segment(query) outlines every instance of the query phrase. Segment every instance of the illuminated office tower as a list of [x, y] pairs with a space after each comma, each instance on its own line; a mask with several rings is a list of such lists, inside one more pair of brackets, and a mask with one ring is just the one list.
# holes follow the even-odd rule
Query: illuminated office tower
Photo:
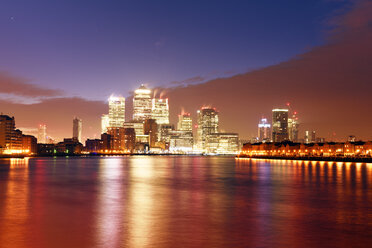
[[198, 124], [197, 129], [197, 146], [199, 150], [204, 151], [207, 149], [208, 136], [215, 133], [218, 133], [219, 120], [218, 113], [214, 108], [201, 108], [203, 109], [197, 111], [198, 121], [197, 119]]
[[163, 99], [153, 98], [152, 101], [152, 119], [156, 119], [155, 120], [158, 125], [165, 124], [169, 124], [169, 110], [168, 99]]
[[134, 93], [133, 104], [133, 120], [136, 121], [143, 121], [147, 119], [151, 119], [152, 117], [152, 107], [151, 90], [147, 88], [142, 84]]
[[73, 138], [75, 138], [80, 142], [82, 142], [82, 120], [76, 117], [73, 120]]
[[271, 126], [268, 122], [266, 118], [262, 118], [259, 123], [258, 126], [258, 138], [260, 142], [269, 142], [271, 139]]
[[103, 114], [101, 118], [101, 134], [106, 133], [107, 133], [107, 129], [109, 126], [109, 115], [107, 114]]
[[117, 97], [111, 96], [109, 99], [109, 115], [108, 113], [109, 119], [109, 127], [123, 127], [125, 120], [125, 98], [123, 97]]
[[192, 121], [190, 113], [183, 113], [178, 116], [179, 118], [177, 126], [177, 130], [181, 131], [185, 131], [192, 132]]
[[288, 118], [288, 138], [289, 140], [294, 142], [298, 142], [298, 138], [299, 124], [298, 119], [296, 115], [296, 113], [295, 111], [292, 117], [293, 118]]
[[288, 109], [273, 109], [272, 112], [272, 138], [273, 142], [280, 142], [288, 140], [289, 136], [288, 131]]
[[46, 144], [47, 142], [46, 126], [47, 125], [39, 125], [38, 130], [38, 143]]

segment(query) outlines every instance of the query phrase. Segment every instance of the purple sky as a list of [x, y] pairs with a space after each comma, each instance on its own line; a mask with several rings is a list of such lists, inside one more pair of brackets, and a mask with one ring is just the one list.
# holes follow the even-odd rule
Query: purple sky
[[30, 83], [53, 89], [63, 90], [65, 96], [79, 96], [88, 99], [103, 100], [112, 93], [127, 95], [142, 81], [152, 86], [169, 85], [174, 81], [181, 81], [197, 77], [203, 81], [221, 76], [229, 76], [283, 61], [324, 42], [324, 31], [328, 28], [325, 21], [334, 16], [338, 11], [348, 7], [348, 1], [328, 1], [324, 0], [304, 1], [161, 1], [87, 1], [67, 0], [63, 1], [39, 0], [2, 0], [0, 11], [0, 30], [1, 34], [0, 53], [0, 70], [27, 79]]
[[83, 138], [100, 137], [100, 116], [107, 111], [106, 99], [113, 93], [127, 96], [143, 82], [152, 88], [161, 87], [170, 101], [171, 122], [175, 123], [177, 114], [183, 109], [195, 115], [197, 109], [206, 104], [220, 109], [221, 128], [225, 131], [238, 132], [243, 139], [251, 138], [257, 134], [257, 122], [264, 115], [270, 118], [272, 107], [282, 107], [288, 100], [300, 114], [300, 138], [305, 130], [316, 130], [318, 136], [332, 140], [343, 141], [349, 135], [353, 134], [362, 139], [372, 139], [370, 123], [372, 123], [370, 93], [372, 89], [372, 0], [254, 1], [53, 1], [34, 1], [3, 0], [0, 7], [0, 112], [16, 117], [16, 127], [33, 128], [44, 122], [48, 127], [48, 134], [58, 140], [71, 136], [73, 116], [78, 116], [83, 119]]

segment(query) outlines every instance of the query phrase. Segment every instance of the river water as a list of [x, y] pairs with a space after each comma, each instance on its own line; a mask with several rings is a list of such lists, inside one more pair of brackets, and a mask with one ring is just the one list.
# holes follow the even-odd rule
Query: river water
[[372, 247], [372, 164], [358, 163], [296, 161], [253, 159], [238, 159], [227, 157], [147, 156], [124, 157], [4, 159], [0, 161], [0, 247], [25, 247], [29, 248], [60, 247], [220, 247]]

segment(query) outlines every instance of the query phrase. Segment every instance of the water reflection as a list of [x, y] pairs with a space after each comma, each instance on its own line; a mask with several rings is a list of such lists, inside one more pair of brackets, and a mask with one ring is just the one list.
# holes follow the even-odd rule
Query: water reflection
[[29, 188], [27, 183], [29, 175], [28, 172], [28, 158], [24, 159], [11, 159], [3, 161], [0, 166], [5, 166], [9, 168], [5, 173], [2, 169], [0, 189], [1, 198], [0, 211], [0, 234], [0, 244], [9, 244], [10, 239], [15, 247], [27, 247], [27, 242], [26, 237], [29, 229], [28, 225], [30, 224], [29, 220], [30, 216], [29, 193]]
[[372, 242], [372, 227], [370, 210], [372, 205], [372, 164], [353, 163], [250, 159], [239, 159], [219, 157], [131, 157], [84, 158], [49, 158], [0, 160], [0, 247], [177, 247], [361, 247]]
[[99, 247], [119, 247], [122, 241], [121, 239], [122, 225], [123, 207], [126, 203], [126, 197], [125, 197], [127, 189], [123, 182], [123, 168], [125, 165], [120, 158], [109, 158], [100, 160], [99, 169], [98, 171], [99, 177], [98, 179], [100, 183], [98, 189], [98, 212], [97, 217], [98, 241]]
[[[326, 239], [331, 247], [365, 247], [369, 240], [366, 234], [366, 228], [371, 227], [370, 212], [372, 192], [369, 187], [372, 174], [372, 164], [358, 163], [323, 162], [309, 161], [261, 160], [239, 159], [235, 162], [237, 166], [237, 176], [242, 180], [242, 184], [247, 184], [246, 178], [254, 178], [259, 186], [253, 191], [259, 193], [255, 199], [257, 203], [257, 209], [253, 210], [258, 219], [257, 230], [265, 234], [256, 236], [261, 238], [258, 243], [269, 247], [274, 246], [315, 247], [323, 246]], [[358, 235], [358, 242], [352, 239]], [[367, 233], [371, 234], [370, 228]]]

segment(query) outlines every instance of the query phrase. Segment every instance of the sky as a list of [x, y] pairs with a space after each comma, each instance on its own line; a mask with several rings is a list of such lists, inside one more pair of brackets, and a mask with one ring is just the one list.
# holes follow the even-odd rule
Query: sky
[[[172, 117], [183, 108], [192, 113], [203, 104], [213, 105], [220, 109], [223, 129], [239, 132], [242, 138], [250, 138], [256, 134], [258, 118], [263, 115], [270, 116], [270, 109], [289, 101], [300, 110], [304, 128], [316, 129], [323, 137], [341, 139], [349, 133], [358, 134], [361, 138], [372, 139], [371, 131], [364, 123], [370, 123], [370, 100], [362, 101], [355, 95], [368, 93], [371, 77], [368, 67], [371, 59], [368, 42], [371, 34], [371, 1], [336, 0], [288, 1], [113, 1], [39, 1], [2, 0], [0, 10], [0, 111], [15, 116], [18, 127], [31, 128], [46, 122], [50, 135], [58, 139], [71, 136], [72, 117], [78, 114], [83, 120], [83, 137], [98, 137], [100, 116], [108, 110], [105, 101], [111, 93], [128, 97], [142, 82], [153, 88], [163, 88], [170, 100]], [[352, 123], [347, 115], [357, 117], [359, 121]], [[342, 113], [338, 107], [346, 103], [348, 107]], [[347, 89], [347, 84], [356, 84], [357, 88]]]

